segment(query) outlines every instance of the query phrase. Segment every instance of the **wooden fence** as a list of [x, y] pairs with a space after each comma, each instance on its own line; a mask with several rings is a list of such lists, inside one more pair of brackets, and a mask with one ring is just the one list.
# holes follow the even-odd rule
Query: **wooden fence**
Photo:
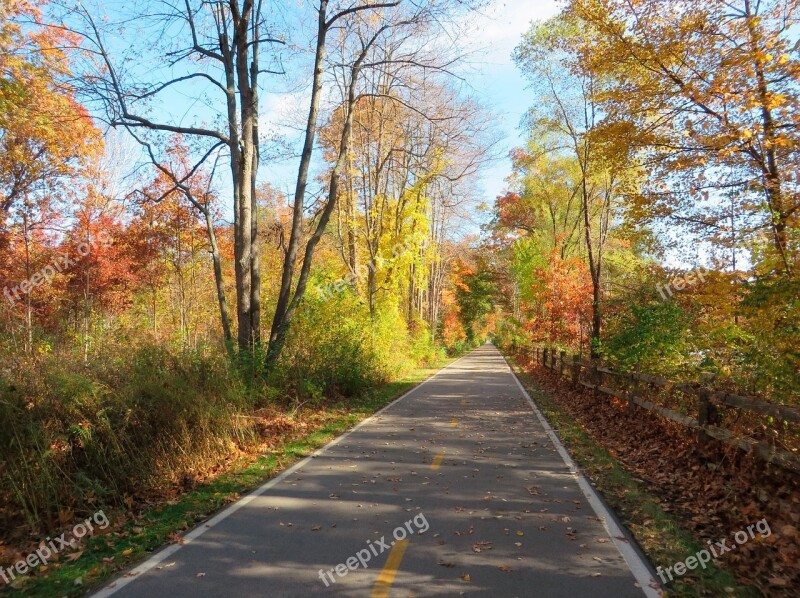
[[[800, 410], [793, 408], [715, 390], [710, 385], [714, 378], [708, 374], [700, 383], [674, 383], [662, 377], [648, 375], [641, 373], [625, 373], [612, 371], [595, 362], [582, 361], [577, 354], [568, 359], [565, 351], [558, 352], [549, 348], [536, 348], [534, 355], [536, 362], [569, 378], [574, 386], [592, 389], [596, 396], [607, 395], [626, 401], [630, 410], [639, 407], [696, 430], [698, 442], [702, 443], [713, 438], [757, 456], [769, 463], [800, 473], [800, 456], [793, 452], [776, 448], [772, 444], [750, 438], [741, 438], [728, 429], [720, 427], [720, 406], [773, 417], [777, 425], [794, 426], [800, 423]], [[694, 411], [696, 415], [688, 415], [655, 403], [647, 398], [659, 391], [668, 392], [673, 390], [680, 391], [695, 403]]]

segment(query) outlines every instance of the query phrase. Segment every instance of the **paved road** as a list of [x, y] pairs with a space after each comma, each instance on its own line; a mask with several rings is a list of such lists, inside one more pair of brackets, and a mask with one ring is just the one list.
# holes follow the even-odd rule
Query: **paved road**
[[292, 597], [321, 596], [364, 597], [482, 596], [505, 597], [655, 596], [649, 571], [585, 482], [564, 459], [565, 453], [542, 422], [498, 351], [489, 344], [459, 360], [351, 432], [190, 533], [184, 546], [172, 545], [95, 595], [120, 598], [145, 597], [249, 596]]

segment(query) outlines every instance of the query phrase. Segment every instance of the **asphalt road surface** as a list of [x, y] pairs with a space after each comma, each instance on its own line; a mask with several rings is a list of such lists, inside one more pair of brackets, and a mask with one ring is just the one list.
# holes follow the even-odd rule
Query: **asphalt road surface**
[[460, 359], [364, 423], [187, 534], [185, 544], [167, 546], [138, 567], [111, 582], [94, 596], [137, 597], [257, 596], [280, 597], [332, 596], [355, 597], [491, 596], [496, 597], [598, 597], [658, 596], [650, 570], [558, 443], [495, 347], [488, 344]]

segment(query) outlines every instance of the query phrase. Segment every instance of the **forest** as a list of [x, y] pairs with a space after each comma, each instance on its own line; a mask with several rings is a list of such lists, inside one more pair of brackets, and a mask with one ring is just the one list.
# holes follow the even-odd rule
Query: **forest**
[[[210, 513], [298, 457], [361, 420], [443, 365], [488, 341], [524, 362], [546, 347], [628, 374], [643, 373], [683, 384], [712, 379], [715, 389], [778, 406], [800, 408], [800, 50], [798, 0], [561, 0], [547, 17], [531, 21], [509, 58], [525, 87], [494, 92], [521, 97], [527, 110], [516, 126], [523, 143], [509, 147], [492, 104], [470, 82], [471, 71], [485, 67], [472, 35], [496, 3], [482, 0], [142, 1], [0, 0], [0, 395], [0, 564], [11, 562], [49, 533], [101, 509], [116, 513], [116, 528], [139, 525], [143, 512], [209, 486], [196, 512]], [[771, 416], [727, 423], [798, 457], [800, 433], [787, 421]], [[182, 514], [140, 544], [149, 550], [166, 541], [189, 516]], [[791, 591], [791, 576], [781, 569], [765, 575], [763, 588]], [[87, 564], [83, 579], [107, 576], [117, 565], [100, 559]], [[694, 409], [688, 400], [674, 400], [669, 407], [684, 414]], [[506, 171], [501, 183], [486, 177], [499, 163]], [[790, 477], [788, 495], [798, 496], [797, 479]], [[796, 526], [791, 551], [798, 559]]]

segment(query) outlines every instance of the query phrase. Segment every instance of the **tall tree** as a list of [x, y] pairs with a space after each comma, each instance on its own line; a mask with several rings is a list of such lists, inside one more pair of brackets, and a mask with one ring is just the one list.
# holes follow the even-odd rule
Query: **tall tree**
[[592, 357], [599, 357], [602, 324], [602, 300], [605, 253], [616, 203], [622, 190], [622, 185], [630, 166], [627, 151], [605, 151], [598, 137], [598, 129], [602, 116], [597, 99], [605, 87], [605, 80], [592, 71], [582, 68], [573, 48], [574, 40], [584, 34], [575, 21], [559, 16], [545, 23], [535, 25], [515, 52], [516, 61], [537, 87], [542, 94], [528, 118], [535, 135], [549, 137], [551, 145], [545, 148], [547, 152], [568, 156], [578, 167], [577, 194], [580, 201], [584, 247], [592, 282], [592, 315], [591, 319]]
[[[229, 159], [234, 210], [234, 243], [236, 288], [237, 342], [240, 349], [251, 350], [260, 344], [260, 293], [258, 227], [255, 192], [259, 163], [259, 88], [261, 75], [275, 70], [263, 64], [263, 48], [286, 43], [283, 39], [270, 33], [262, 0], [236, 0], [212, 2], [187, 1], [180, 3], [158, 2], [126, 7], [132, 13], [123, 17], [119, 23], [99, 18], [105, 7], [66, 2], [67, 13], [63, 18], [82, 39], [82, 49], [97, 60], [84, 71], [84, 98], [103, 113], [108, 124], [127, 128], [136, 138], [157, 147], [164, 147], [163, 136], [177, 133], [197, 142], [196, 163], [188, 170], [191, 175], [208, 159], [224, 148]], [[197, 96], [197, 83], [206, 84], [213, 120], [221, 126], [208, 125], [199, 116], [194, 124], [187, 124], [169, 109], [170, 98], [181, 91], [190, 96]], [[107, 41], [115, 34], [129, 32], [137, 37], [130, 46], [138, 51], [125, 54]], [[169, 56], [169, 68], [163, 66], [163, 56]]]
[[6, 289], [27, 288], [18, 304], [24, 305], [25, 346], [30, 351], [33, 346], [34, 314], [41, 311], [41, 299], [45, 291], [37, 284], [31, 284], [32, 279], [40, 281], [39, 270], [52, 262], [59, 227], [63, 224], [68, 202], [62, 183], [66, 179], [79, 176], [89, 158], [97, 154], [102, 146], [99, 134], [87, 112], [76, 100], [74, 90], [69, 82], [72, 75], [73, 58], [65, 49], [74, 43], [73, 37], [61, 29], [49, 27], [43, 23], [40, 3], [2, 1], [0, 5], [0, 251], [0, 281]]
[[[293, 221], [282, 273], [281, 287], [271, 329], [268, 362], [274, 363], [279, 356], [292, 320], [305, 293], [316, 247], [325, 232], [342, 192], [351, 143], [355, 108], [362, 93], [363, 77], [368, 71], [385, 69], [388, 64], [401, 63], [409, 70], [430, 70], [446, 68], [455, 60], [436, 38], [445, 23], [451, 22], [456, 13], [481, 2], [455, 0], [414, 2], [399, 0], [395, 2], [380, 3], [358, 2], [336, 12], [330, 9], [328, 2], [321, 2], [318, 17], [314, 76], [304, 144], [295, 193]], [[317, 132], [325, 69], [325, 57], [328, 52], [327, 37], [332, 25], [338, 22], [339, 28], [336, 52], [331, 54], [331, 71], [340, 94], [331, 113], [338, 113], [341, 122], [340, 135], [335, 145], [334, 160], [312, 230], [305, 238], [305, 250], [300, 260], [308, 171]], [[381, 40], [395, 35], [397, 52], [391, 57], [381, 55]], [[296, 272], [298, 261], [301, 268]]]

